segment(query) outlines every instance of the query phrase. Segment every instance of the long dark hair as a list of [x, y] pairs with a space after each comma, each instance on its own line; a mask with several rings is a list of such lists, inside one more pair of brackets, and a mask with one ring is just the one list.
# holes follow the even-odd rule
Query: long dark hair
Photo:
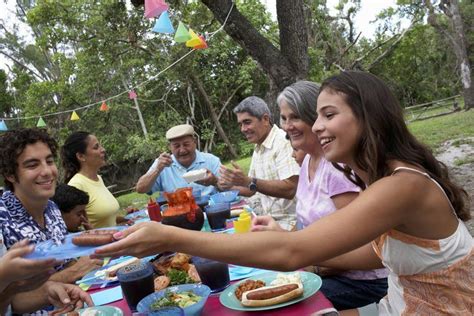
[[73, 176], [80, 171], [81, 166], [79, 161], [76, 155], [78, 153], [85, 154], [88, 144], [87, 138], [92, 134], [84, 131], [79, 131], [75, 132], [68, 137], [65, 142], [61, 149], [61, 156], [62, 164], [64, 171], [64, 182], [68, 183]]
[[[385, 83], [377, 77], [369, 73], [354, 71], [346, 71], [327, 79], [322, 83], [320, 91], [328, 90], [343, 96], [362, 126], [361, 136], [355, 152], [355, 162], [357, 166], [368, 173], [369, 185], [381, 178], [389, 175], [393, 172], [386, 163], [390, 160], [398, 160], [421, 167], [435, 180], [442, 186], [453, 206], [459, 218], [465, 221], [471, 217], [466, 205], [467, 195], [465, 191], [450, 180], [447, 167], [434, 157], [430, 149], [418, 141], [410, 132], [405, 124], [403, 111], [397, 100]], [[351, 170], [346, 166], [345, 170], [346, 176]]]

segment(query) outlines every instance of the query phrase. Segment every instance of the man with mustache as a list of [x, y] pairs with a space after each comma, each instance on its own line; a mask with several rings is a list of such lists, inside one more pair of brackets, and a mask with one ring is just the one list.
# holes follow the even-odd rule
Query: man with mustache
[[271, 113], [265, 101], [258, 97], [252, 95], [240, 102], [238, 106], [234, 108], [241, 131], [249, 142], [255, 144], [248, 176], [243, 173], [239, 166], [233, 163], [234, 169], [222, 166], [220, 170], [219, 188], [225, 190], [233, 187], [240, 190], [240, 195], [251, 196], [250, 200], [256, 212], [262, 215], [271, 215], [283, 228], [291, 230], [296, 223], [295, 196], [299, 172], [299, 167], [292, 155], [293, 150], [290, 143], [286, 138], [286, 133], [272, 122]]
[[[136, 190], [139, 193], [147, 193], [151, 194], [158, 191], [172, 192], [179, 188], [187, 187], [191, 187], [195, 190], [201, 190], [202, 195], [212, 194], [216, 191], [217, 177], [221, 163], [219, 158], [209, 153], [204, 153], [197, 150], [194, 128], [190, 125], [186, 124], [171, 127], [166, 133], [166, 137], [169, 142], [169, 147], [171, 154], [164, 152], [156, 159], [148, 171], [137, 181]], [[187, 172], [200, 169], [207, 169], [206, 178], [197, 182], [187, 183], [182, 176]]]

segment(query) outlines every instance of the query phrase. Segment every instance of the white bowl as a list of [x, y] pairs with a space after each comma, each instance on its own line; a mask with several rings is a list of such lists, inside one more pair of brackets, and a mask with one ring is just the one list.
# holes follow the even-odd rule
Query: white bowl
[[192, 170], [182, 175], [183, 178], [189, 183], [201, 180], [205, 178], [206, 176], [207, 170], [205, 169], [198, 169], [196, 170]]

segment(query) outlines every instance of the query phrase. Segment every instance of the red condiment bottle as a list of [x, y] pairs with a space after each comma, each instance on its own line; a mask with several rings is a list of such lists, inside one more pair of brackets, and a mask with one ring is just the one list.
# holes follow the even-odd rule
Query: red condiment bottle
[[153, 198], [150, 197], [150, 199], [147, 206], [148, 214], [151, 220], [154, 221], [161, 222], [162, 218], [160, 207]]

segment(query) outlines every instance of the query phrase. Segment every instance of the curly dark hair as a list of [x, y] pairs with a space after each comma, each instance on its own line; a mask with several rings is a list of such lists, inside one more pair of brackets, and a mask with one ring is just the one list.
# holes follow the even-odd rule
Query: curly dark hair
[[73, 176], [80, 171], [81, 166], [79, 161], [76, 155], [78, 153], [85, 154], [88, 144], [88, 138], [91, 134], [88, 132], [83, 131], [79, 131], [71, 134], [66, 140], [64, 144], [61, 149], [61, 158], [62, 164], [64, 171], [64, 182], [68, 183]]
[[[363, 127], [362, 134], [356, 149], [355, 163], [363, 170], [368, 173], [370, 184], [392, 173], [387, 164], [388, 160], [398, 160], [421, 167], [435, 180], [443, 187], [459, 218], [465, 221], [470, 219], [470, 212], [467, 206], [468, 198], [466, 191], [459, 187], [451, 180], [446, 166], [435, 158], [430, 149], [417, 140], [410, 132], [405, 124], [403, 111], [397, 100], [386, 84], [376, 76], [369, 73], [357, 71], [345, 71], [327, 79], [322, 83], [320, 91], [329, 91], [340, 94], [345, 100]], [[347, 176], [354, 181], [354, 174], [347, 165], [344, 171]]]
[[18, 158], [22, 153], [27, 145], [34, 144], [37, 142], [42, 142], [48, 146], [55, 159], [57, 156], [57, 150], [58, 146], [56, 141], [49, 135], [46, 129], [34, 128], [23, 128], [6, 131], [0, 134], [0, 173], [4, 178], [4, 184], [6, 189], [13, 191], [14, 189], [13, 184], [6, 178], [13, 175], [17, 180]]
[[85, 192], [74, 187], [62, 183], [57, 186], [54, 196], [50, 199], [57, 204], [61, 212], [65, 213], [69, 213], [73, 208], [79, 205], [87, 205], [89, 202], [89, 195]]

